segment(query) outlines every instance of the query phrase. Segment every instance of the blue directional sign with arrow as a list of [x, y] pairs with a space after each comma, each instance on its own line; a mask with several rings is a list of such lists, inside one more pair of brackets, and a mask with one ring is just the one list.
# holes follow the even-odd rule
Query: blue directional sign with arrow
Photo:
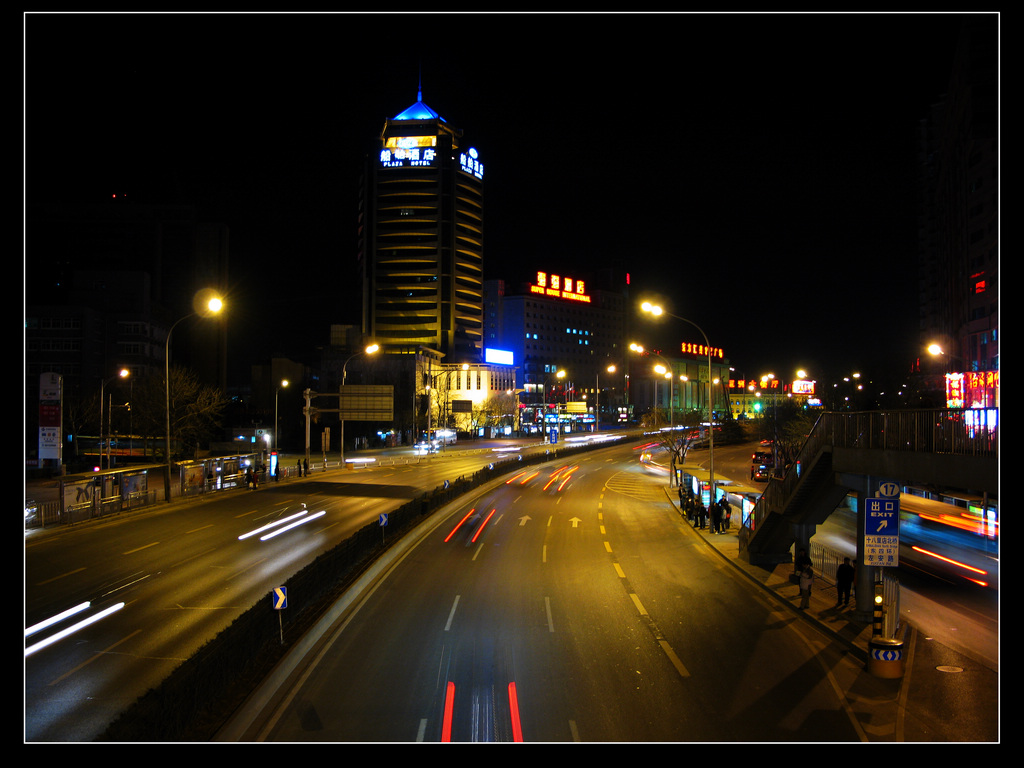
[[899, 516], [900, 504], [898, 498], [884, 497], [865, 498], [865, 528], [864, 547], [865, 551], [864, 564], [870, 566], [893, 567], [898, 566], [899, 548]]

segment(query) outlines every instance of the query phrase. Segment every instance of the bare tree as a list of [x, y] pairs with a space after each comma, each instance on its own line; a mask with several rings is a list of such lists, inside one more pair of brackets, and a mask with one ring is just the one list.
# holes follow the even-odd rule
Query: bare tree
[[[223, 416], [228, 400], [222, 391], [214, 387], [203, 385], [193, 371], [176, 367], [170, 369], [170, 426], [172, 446], [177, 439], [180, 446], [179, 455], [195, 459], [200, 445], [216, 435], [216, 431], [222, 424]], [[134, 428], [147, 439], [161, 439], [165, 436], [167, 415], [167, 390], [162, 376], [150, 376], [136, 383], [133, 408], [136, 410]]]

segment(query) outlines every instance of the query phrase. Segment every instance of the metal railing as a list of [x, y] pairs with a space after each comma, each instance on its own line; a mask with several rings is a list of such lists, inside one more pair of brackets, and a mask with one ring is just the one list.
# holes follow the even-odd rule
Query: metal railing
[[[900, 627], [900, 584], [897, 576], [883, 570], [879, 576], [883, 585], [883, 608], [882, 632], [884, 637], [896, 637]], [[816, 542], [811, 542], [809, 556], [812, 562], [816, 581], [820, 579], [830, 583], [832, 587], [836, 586], [836, 572], [838, 567], [848, 555]], [[856, 589], [856, 581], [853, 588]]]
[[996, 456], [998, 451], [998, 424], [989, 425], [990, 409], [936, 409], [922, 410], [839, 413], [827, 412], [820, 416], [804, 443], [796, 460], [781, 478], [771, 478], [746, 521], [750, 530], [756, 530], [771, 510], [783, 506], [801, 480], [801, 468], [814, 459], [825, 445], [847, 448], [936, 453], [966, 456]]

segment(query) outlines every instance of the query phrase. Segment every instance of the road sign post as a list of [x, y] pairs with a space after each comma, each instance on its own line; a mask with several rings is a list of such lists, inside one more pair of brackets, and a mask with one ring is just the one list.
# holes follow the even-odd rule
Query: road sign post
[[874, 604], [872, 636], [878, 638], [884, 634], [883, 625], [885, 611], [883, 569], [887, 567], [897, 567], [899, 563], [899, 530], [900, 492], [898, 484], [887, 482], [879, 485], [878, 496], [865, 499], [864, 538], [864, 565], [877, 568], [873, 599]]
[[272, 608], [278, 612], [279, 624], [280, 641], [283, 646], [283, 625], [282, 612], [287, 606], [287, 588], [283, 586], [274, 588], [272, 595]]

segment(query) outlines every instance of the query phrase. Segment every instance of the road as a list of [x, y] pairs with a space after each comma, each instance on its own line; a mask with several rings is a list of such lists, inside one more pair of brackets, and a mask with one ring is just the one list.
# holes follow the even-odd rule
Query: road
[[[471, 473], [494, 458], [488, 452], [455, 450], [417, 463], [397, 463], [372, 470], [333, 473], [263, 485], [256, 491], [234, 491], [198, 503], [179, 503], [122, 518], [26, 535], [24, 564], [26, 629], [79, 605], [86, 608], [65, 622], [25, 637], [26, 649], [48, 642], [57, 630], [112, 610], [112, 614], [62, 639], [25, 655], [25, 740], [30, 741], [88, 741], [100, 734], [113, 719], [237, 617], [320, 553], [336, 545], [385, 510], [397, 506], [448, 479]], [[238, 538], [262, 525], [300, 511], [304, 503], [309, 514], [326, 513], [309, 524], [274, 539]]]
[[[863, 723], [895, 718], [895, 706], [839, 643], [799, 621], [743, 581], [732, 568], [710, 554], [697, 533], [685, 526], [666, 501], [664, 481], [639, 464], [631, 448], [617, 448], [586, 456], [573, 465], [547, 464], [538, 473], [510, 479], [457, 504], [333, 630], [287, 691], [258, 718], [244, 740], [284, 742], [337, 741], [529, 741], [533, 742], [696, 741], [867, 741]], [[858, 707], [851, 706], [844, 692], [859, 686]]]
[[[782, 609], [708, 553], [665, 504], [664, 476], [638, 462], [631, 448], [617, 448], [580, 458], [577, 469], [546, 484], [557, 467], [465, 497], [341, 625], [333, 629], [305, 684], [288, 688], [286, 707], [264, 711], [247, 740], [470, 741], [528, 740], [533, 741], [849, 741], [866, 740], [894, 716], [892, 700], [840, 644]], [[428, 462], [314, 476], [116, 520], [27, 537], [25, 556], [26, 627], [88, 600], [86, 615], [121, 606], [110, 616], [25, 657], [25, 736], [27, 741], [87, 741], [216, 633], [309, 561], [376, 517], [380, 511], [487, 463], [491, 456], [451, 454]], [[316, 520], [269, 541], [245, 534], [300, 510], [303, 503]], [[747, 448], [716, 449], [716, 472], [745, 481]], [[465, 523], [445, 542], [458, 520], [472, 511]], [[52, 631], [25, 638], [28, 647]]]

